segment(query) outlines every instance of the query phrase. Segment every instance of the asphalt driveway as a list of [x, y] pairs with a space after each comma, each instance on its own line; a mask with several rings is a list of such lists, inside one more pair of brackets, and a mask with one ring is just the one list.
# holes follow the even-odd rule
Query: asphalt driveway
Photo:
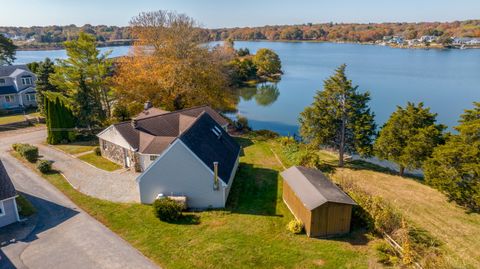
[[4, 246], [0, 248], [0, 268], [38, 268], [42, 269], [73, 268], [157, 268], [154, 264], [126, 242], [107, 228], [80, 209], [63, 194], [38, 175], [12, 157], [6, 152], [12, 143], [41, 143], [44, 139], [46, 134], [45, 130], [25, 129], [19, 132], [11, 133], [0, 133], [0, 156], [13, 180], [17, 190], [24, 193], [37, 209], [38, 219], [37, 226], [26, 239]]

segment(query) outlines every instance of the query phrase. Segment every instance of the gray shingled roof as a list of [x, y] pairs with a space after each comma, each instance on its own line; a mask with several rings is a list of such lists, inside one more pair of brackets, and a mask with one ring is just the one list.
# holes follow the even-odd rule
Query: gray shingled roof
[[9, 199], [7, 198], [15, 197], [17, 194], [13, 184], [1, 160], [0, 161], [0, 200]]
[[208, 114], [215, 121], [222, 126], [229, 123], [218, 112], [207, 106], [200, 106], [177, 111], [155, 114], [151, 116], [135, 118], [134, 121], [119, 123], [114, 125], [117, 130], [127, 141], [133, 148], [144, 154], [160, 154], [178, 137], [186, 130], [204, 113]]
[[29, 71], [28, 67], [25, 65], [9, 65], [7, 66], [0, 66], [0, 77], [5, 77], [10, 76], [13, 72], [14, 74], [15, 70], [20, 69], [24, 70]]
[[[179, 138], [185, 145], [201, 159], [203, 163], [209, 167], [213, 172], [213, 163], [218, 161], [218, 175], [226, 184], [230, 180], [230, 176], [233, 170], [240, 151], [240, 146], [231, 136], [224, 131], [221, 127], [208, 113], [204, 112]], [[215, 128], [221, 132], [220, 138], [211, 130]]]
[[293, 166], [281, 173], [282, 176], [296, 195], [309, 210], [312, 210], [328, 202], [356, 205], [356, 203], [336, 185], [332, 182], [320, 171], [316, 169], [313, 169], [300, 166]]

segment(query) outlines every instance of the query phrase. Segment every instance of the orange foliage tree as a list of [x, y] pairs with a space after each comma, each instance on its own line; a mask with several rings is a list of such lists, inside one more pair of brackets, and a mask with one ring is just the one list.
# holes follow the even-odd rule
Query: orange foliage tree
[[167, 11], [152, 12], [142, 13], [132, 19], [130, 23], [132, 34], [136, 40], [129, 55], [118, 60], [118, 64], [115, 77], [115, 93], [120, 103], [132, 107], [137, 107], [146, 101], [150, 101], [156, 106], [169, 110], [174, 110], [197, 105], [207, 104], [219, 109], [234, 109], [235, 101], [233, 93], [228, 87], [228, 82], [224, 70], [224, 65], [221, 59], [215, 52], [204, 45], [201, 30], [193, 19], [185, 15]]

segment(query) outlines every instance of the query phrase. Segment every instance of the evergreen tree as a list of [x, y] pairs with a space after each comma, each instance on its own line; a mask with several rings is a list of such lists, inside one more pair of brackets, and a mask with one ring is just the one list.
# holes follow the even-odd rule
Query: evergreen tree
[[73, 129], [75, 126], [75, 120], [72, 113], [71, 109], [67, 105], [64, 97], [60, 95], [56, 95], [48, 93], [44, 96], [45, 112], [46, 116], [47, 132], [47, 143], [52, 144], [57, 144], [70, 141], [71, 143], [74, 139], [74, 133]]
[[58, 92], [58, 88], [49, 82], [50, 77], [54, 72], [54, 63], [48, 58], [46, 58], [45, 61], [40, 63], [37, 70], [37, 79], [36, 83], [37, 101], [38, 107], [41, 113], [45, 114], [46, 110], [44, 107], [44, 92]]
[[17, 46], [14, 45], [11, 39], [5, 37], [4, 35], [0, 34], [0, 66], [3, 65], [11, 65], [14, 61], [17, 58], [15, 57]]
[[101, 55], [95, 44], [95, 37], [82, 32], [77, 40], [65, 42], [65, 47], [67, 52], [68, 58], [64, 60], [59, 60], [55, 67], [55, 71], [50, 77], [50, 82], [59, 89], [72, 101], [74, 114], [78, 119], [78, 124], [83, 127], [88, 127], [101, 125], [106, 117], [110, 115], [110, 101], [108, 97], [109, 78], [112, 62], [107, 58], [109, 53]]
[[416, 169], [420, 168], [425, 160], [432, 155], [434, 147], [443, 142], [443, 131], [446, 127], [436, 123], [436, 118], [437, 114], [431, 113], [429, 108], [424, 108], [423, 103], [419, 103], [417, 107], [414, 103], [408, 103], [405, 109], [399, 106], [382, 128], [376, 141], [374, 146], [375, 154], [378, 158], [394, 162], [400, 166], [399, 172], [402, 177], [405, 169]]
[[316, 146], [329, 146], [334, 148], [339, 151], [339, 166], [343, 166], [345, 152], [352, 153], [357, 153], [363, 156], [369, 156], [372, 151], [372, 144], [375, 132], [374, 114], [369, 109], [368, 104], [370, 97], [369, 92], [361, 93], [358, 90], [358, 86], [352, 86], [352, 81], [347, 79], [345, 72], [346, 65], [342, 65], [337, 69], [335, 74], [324, 81], [324, 89], [316, 94], [313, 104], [305, 109], [300, 116], [300, 131], [302, 138]]
[[459, 204], [468, 208], [473, 211], [480, 211], [480, 103], [476, 102], [473, 110], [466, 110], [461, 117], [460, 124], [455, 128], [459, 133], [450, 136], [445, 144], [437, 147], [434, 151], [431, 158], [426, 161], [424, 167], [425, 179], [427, 183], [447, 194], [450, 199], [455, 201]]

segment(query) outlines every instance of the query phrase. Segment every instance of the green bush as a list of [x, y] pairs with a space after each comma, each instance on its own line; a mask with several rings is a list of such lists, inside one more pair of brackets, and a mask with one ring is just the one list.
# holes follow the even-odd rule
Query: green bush
[[20, 148], [26, 144], [16, 143], [14, 144], [12, 144], [12, 149], [17, 152], [19, 152]]
[[16, 198], [16, 202], [18, 207], [19, 213], [22, 217], [27, 217], [33, 215], [36, 211], [36, 210], [33, 206], [24, 196], [20, 195], [17, 197]]
[[34, 163], [38, 160], [39, 155], [38, 151], [38, 147], [33, 146], [29, 144], [22, 144], [18, 143], [20, 144], [13, 144], [12, 147], [15, 151], [19, 153], [22, 157], [29, 161], [29, 162]]
[[273, 131], [265, 129], [261, 129], [263, 130], [257, 130], [252, 133], [258, 137], [260, 137], [266, 139], [271, 139], [278, 138], [279, 136], [279, 134]]
[[171, 199], [167, 198], [162, 198], [164, 199], [157, 199], [153, 204], [153, 209], [156, 216], [158, 218], [163, 221], [170, 222], [172, 222], [178, 220], [182, 215], [182, 205]]
[[397, 254], [393, 247], [386, 242], [382, 240], [374, 245], [374, 248], [377, 252], [378, 258], [378, 262], [382, 263], [382, 264], [390, 266], [397, 265], [400, 261], [400, 260], [397, 256]]
[[97, 156], [101, 156], [101, 152], [100, 147], [96, 147], [95, 146], [94, 151]]
[[40, 160], [37, 165], [37, 169], [42, 173], [45, 174], [51, 172], [52, 168], [52, 165], [50, 161], [44, 160]]
[[302, 233], [304, 228], [304, 224], [299, 220], [291, 220], [287, 225], [287, 230], [292, 233], [294, 234], [298, 234]]
[[317, 151], [315, 150], [306, 150], [300, 155], [299, 162], [300, 165], [303, 166], [311, 168], [320, 168], [321, 166], [321, 159]]
[[245, 117], [239, 115], [238, 114], [237, 119], [234, 123], [235, 128], [240, 131], [249, 131], [250, 129], [248, 119]]

